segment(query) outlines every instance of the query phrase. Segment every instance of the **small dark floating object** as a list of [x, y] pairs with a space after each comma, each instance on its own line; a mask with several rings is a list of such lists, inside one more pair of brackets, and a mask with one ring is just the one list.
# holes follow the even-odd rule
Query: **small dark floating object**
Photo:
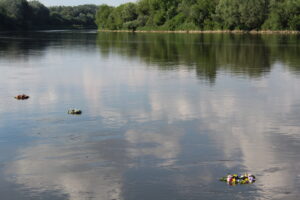
[[75, 115], [81, 115], [82, 113], [82, 111], [78, 109], [70, 109], [69, 111], [68, 109], [68, 114]]
[[238, 176], [237, 174], [229, 174], [226, 176], [221, 178], [220, 181], [225, 182], [226, 182], [230, 185], [245, 184], [251, 184], [255, 182], [256, 181], [256, 177], [254, 175], [250, 174], [246, 174]]
[[25, 100], [29, 99], [29, 96], [24, 94], [20, 95], [18, 95], [14, 97], [15, 99], [20, 100]]

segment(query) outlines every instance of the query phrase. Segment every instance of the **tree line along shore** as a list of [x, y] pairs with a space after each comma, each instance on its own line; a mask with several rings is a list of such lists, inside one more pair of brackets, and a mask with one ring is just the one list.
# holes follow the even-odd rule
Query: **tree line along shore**
[[194, 31], [237, 30], [247, 31], [256, 30], [289, 30], [300, 31], [300, 0], [140, 0], [135, 3], [128, 3], [115, 7], [104, 5], [99, 7], [96, 17], [96, 22], [100, 30], [128, 30], [151, 31], [178, 31], [187, 30]]
[[97, 28], [101, 31], [108, 31], [171, 32], [207, 33], [214, 32], [229, 32], [242, 33], [246, 32], [257, 33], [298, 33], [300, 30], [300, 0], [139, 0], [135, 3], [126, 3], [116, 7], [106, 5], [56, 6], [48, 8], [38, 1], [16, 0], [0, 0], [0, 30], [23, 30], [42, 29], [65, 28]]
[[97, 28], [97, 25], [95, 23], [95, 17], [98, 7], [99, 6], [93, 5], [67, 6], [61, 6], [47, 7], [38, 1], [16, 0], [0, 0], [0, 30], [4, 31], [9, 30], [32, 30], [49, 29], [72, 28]]

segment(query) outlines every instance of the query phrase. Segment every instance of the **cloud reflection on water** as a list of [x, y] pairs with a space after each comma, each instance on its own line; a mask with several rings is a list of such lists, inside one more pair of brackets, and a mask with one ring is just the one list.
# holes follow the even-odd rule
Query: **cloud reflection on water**
[[[99, 199], [129, 199], [128, 194], [134, 195], [143, 191], [143, 184], [149, 187], [148, 191], [155, 193], [155, 185], [167, 183], [160, 188], [166, 190], [165, 195], [181, 195], [193, 199], [200, 196], [199, 191], [212, 196], [219, 196], [213, 192], [218, 190], [225, 199], [232, 197], [228, 189], [217, 184], [216, 176], [223, 175], [218, 170], [237, 172], [254, 172], [258, 177], [258, 181], [247, 191], [241, 190], [248, 195], [254, 195], [258, 198], [295, 198], [299, 193], [299, 157], [299, 106], [300, 94], [297, 87], [300, 83], [299, 78], [284, 70], [285, 66], [277, 63], [270, 66], [271, 70], [268, 76], [255, 79], [250, 79], [234, 76], [225, 68], [219, 72], [214, 85], [203, 84], [191, 71], [180, 68], [166, 72], [157, 69], [153, 63], [148, 69], [143, 61], [131, 58], [125, 59], [118, 54], [113, 53], [106, 60], [93, 54], [62, 68], [62, 72], [68, 72], [68, 79], [64, 73], [58, 74], [55, 67], [49, 70], [24, 69], [34, 78], [25, 80], [31, 87], [32, 101], [26, 107], [27, 111], [40, 110], [39, 114], [28, 119], [38, 123], [30, 131], [34, 132], [38, 130], [41, 134], [37, 140], [26, 147], [18, 150], [18, 158], [10, 162], [5, 170], [6, 174], [14, 177], [11, 181], [23, 185], [26, 189], [39, 193], [58, 190], [73, 200], [94, 198]], [[84, 110], [82, 118], [65, 118], [65, 112], [49, 115], [50, 119], [57, 119], [53, 123], [46, 119], [42, 121], [39, 117], [50, 109], [54, 112], [68, 105], [82, 105]], [[81, 56], [82, 51], [61, 55], [53, 49], [47, 53], [59, 64], [62, 58], [70, 61], [73, 57]], [[2, 80], [11, 91], [15, 91], [20, 83], [15, 84], [13, 79]], [[10, 110], [1, 103], [0, 112], [6, 112]], [[142, 178], [152, 173], [153, 177]], [[57, 100], [64, 102], [62, 106]]]

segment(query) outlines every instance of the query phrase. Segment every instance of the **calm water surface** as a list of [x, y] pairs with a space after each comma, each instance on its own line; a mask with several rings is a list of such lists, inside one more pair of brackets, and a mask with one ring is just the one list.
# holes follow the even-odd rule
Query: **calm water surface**
[[[26, 33], [0, 33], [0, 197], [6, 200], [69, 200], [97, 199], [102, 200], [170, 200], [229, 199], [299, 199], [300, 189], [300, 36], [207, 34], [208, 35], [173, 34], [97, 33], [93, 31], [54, 31]], [[217, 180], [228, 173], [241, 173], [245, 172], [256, 174], [257, 180], [256, 184], [232, 187]], [[83, 116], [67, 116], [67, 110], [73, 107], [83, 109]], [[12, 97], [20, 93], [27, 93], [31, 98], [27, 101], [17, 101]]]

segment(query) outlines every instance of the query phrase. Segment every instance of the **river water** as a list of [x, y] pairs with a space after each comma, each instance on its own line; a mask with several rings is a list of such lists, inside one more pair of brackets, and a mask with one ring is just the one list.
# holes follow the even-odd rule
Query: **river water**
[[[294, 35], [170, 34], [146, 33], [98, 33], [94, 31], [47, 31], [20, 33], [0, 33], [0, 198], [6, 200], [69, 200], [97, 199], [102, 200], [169, 200], [230, 199], [299, 199], [300, 189], [300, 36]], [[217, 180], [228, 173], [246, 173], [256, 174], [257, 180], [255, 184], [231, 186]], [[66, 114], [69, 108], [80, 108], [83, 112], [81, 116], [74, 116]], [[31, 97], [25, 101], [17, 101], [13, 97], [25, 93]]]

